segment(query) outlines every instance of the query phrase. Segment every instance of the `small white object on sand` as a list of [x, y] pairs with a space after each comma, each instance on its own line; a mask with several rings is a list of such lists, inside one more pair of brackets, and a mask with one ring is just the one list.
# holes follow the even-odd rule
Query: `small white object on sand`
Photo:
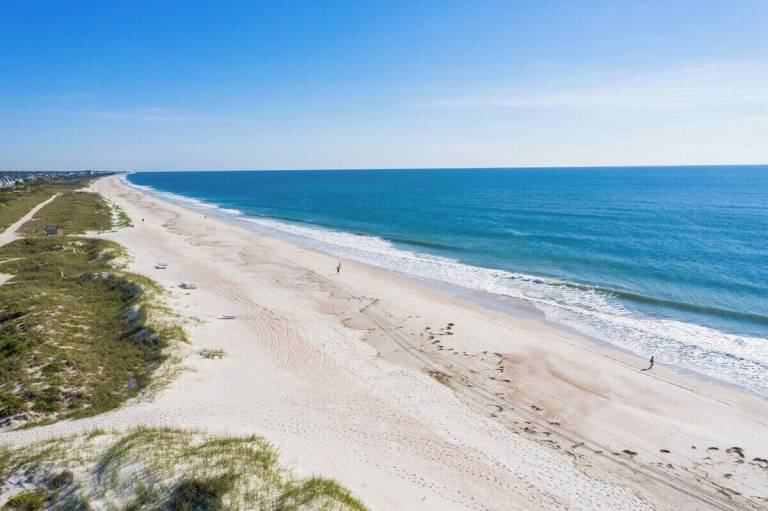
[[[213, 311], [242, 311], [236, 322], [188, 322], [190, 345], [197, 350], [226, 348], [227, 357], [215, 364], [187, 358], [194, 371], [184, 372], [152, 401], [138, 402], [92, 417], [0, 433], [0, 443], [15, 446], [100, 428], [130, 428], [144, 425], [195, 428], [235, 435], [257, 432], [276, 445], [299, 474], [321, 474], [343, 483], [372, 509], [416, 509], [426, 511], [485, 509], [632, 510], [714, 508], [674, 489], [718, 484], [742, 493], [727, 508], [737, 508], [744, 496], [764, 494], [766, 471], [748, 460], [764, 457], [768, 409], [762, 400], [655, 366], [653, 379], [637, 370], [646, 360], [599, 344], [531, 317], [504, 314], [363, 264], [345, 261], [344, 289], [325, 277], [339, 259], [213, 219], [201, 230], [198, 214], [126, 186], [117, 175], [99, 181], [103, 193], [133, 216], [157, 227], [174, 215], [174, 228], [125, 230], [114, 234], [140, 267], [160, 258], [174, 261], [174, 271], [200, 282], [205, 292], [173, 304], [175, 314], [209, 319]], [[674, 463], [672, 485], [657, 484], [668, 476], [656, 463]], [[347, 296], [374, 297], [376, 306], [361, 310], [362, 303]], [[516, 404], [503, 407], [490, 399], [495, 391]], [[745, 453], [746, 461], [724, 450], [736, 446]], [[644, 466], [652, 480], [630, 469]], [[575, 442], [564, 442], [558, 432], [566, 432]], [[427, 373], [434, 363], [441, 373]], [[610, 449], [598, 455], [590, 449]]]

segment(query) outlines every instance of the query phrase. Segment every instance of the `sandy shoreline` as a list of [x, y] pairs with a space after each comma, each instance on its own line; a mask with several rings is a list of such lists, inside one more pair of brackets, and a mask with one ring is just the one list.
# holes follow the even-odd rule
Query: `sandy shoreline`
[[[768, 506], [768, 447], [768, 406], [761, 400], [659, 368], [650, 374], [637, 371], [645, 362], [625, 353], [595, 345], [574, 334], [533, 319], [510, 316], [354, 261], [344, 261], [342, 275], [335, 275], [335, 257], [273, 239], [160, 200], [110, 177], [99, 182], [100, 192], [126, 210], [136, 227], [104, 235], [123, 244], [134, 259], [129, 269], [150, 276], [171, 290], [171, 305], [189, 321], [192, 346], [183, 352], [187, 369], [153, 402], [137, 402], [98, 417], [0, 434], [0, 441], [16, 444], [101, 427], [126, 427], [143, 424], [204, 428], [216, 432], [262, 434], [279, 448], [285, 460], [303, 474], [314, 473], [336, 478], [374, 509], [758, 509]], [[203, 348], [223, 348], [227, 355], [221, 360], [205, 360], [196, 353]], [[179, 281], [194, 281], [199, 287], [192, 292], [178, 289]], [[157, 261], [169, 262], [168, 270], [154, 270]], [[237, 320], [219, 320], [222, 314], [237, 314]]]

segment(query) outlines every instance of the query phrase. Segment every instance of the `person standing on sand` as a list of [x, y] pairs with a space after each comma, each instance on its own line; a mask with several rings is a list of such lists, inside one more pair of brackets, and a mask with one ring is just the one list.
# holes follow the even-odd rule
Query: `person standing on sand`
[[641, 372], [647, 371], [652, 369], [654, 365], [654, 361], [655, 357], [653, 356], [651, 356], [649, 362], [650, 364], [648, 368], [642, 369], [641, 368]]
[[341, 264], [340, 260], [337, 265], [336, 271], [337, 269], [337, 274], [340, 274]]

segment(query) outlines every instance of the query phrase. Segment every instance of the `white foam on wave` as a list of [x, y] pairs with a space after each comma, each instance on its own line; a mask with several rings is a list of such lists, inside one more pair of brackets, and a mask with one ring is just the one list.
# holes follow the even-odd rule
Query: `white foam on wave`
[[556, 280], [468, 265], [448, 258], [405, 250], [382, 238], [301, 225], [265, 218], [246, 217], [238, 210], [223, 208], [192, 198], [139, 186], [129, 182], [131, 186], [144, 189], [164, 199], [205, 210], [216, 210], [216, 214], [227, 217], [262, 233], [289, 239], [329, 253], [424, 279], [443, 282], [469, 289], [525, 300], [543, 311], [548, 320], [568, 326], [593, 337], [644, 356], [654, 355], [659, 362], [687, 369], [727, 382], [768, 397], [768, 383], [763, 376], [768, 368], [768, 339], [731, 334], [700, 325], [669, 319], [655, 318], [627, 308], [618, 300], [607, 293], [564, 286]]
[[726, 382], [735, 384], [768, 397], [768, 384], [763, 377], [768, 366], [768, 339], [730, 334], [712, 328], [670, 319], [655, 318], [629, 309], [608, 293], [561, 286], [557, 280], [467, 265], [448, 258], [404, 250], [381, 238], [303, 226], [264, 218], [246, 218], [247, 222], [278, 234], [285, 234], [324, 251], [424, 279], [435, 280], [475, 290], [526, 300], [544, 312], [549, 320], [574, 328], [588, 335], [645, 356], [655, 355], [658, 361], [691, 370]]
[[221, 208], [214, 204], [205, 201], [174, 193], [160, 190], [148, 185], [139, 185], [128, 180], [126, 175], [123, 175], [121, 179], [127, 185], [149, 193], [162, 199], [177, 203], [185, 204], [198, 208], [212, 210], [217, 210], [221, 212], [237, 216], [243, 214], [238, 210]]

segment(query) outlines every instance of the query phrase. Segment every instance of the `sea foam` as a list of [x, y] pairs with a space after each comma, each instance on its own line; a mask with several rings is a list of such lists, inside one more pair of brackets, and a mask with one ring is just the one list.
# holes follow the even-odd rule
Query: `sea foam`
[[413, 278], [446, 283], [468, 289], [527, 301], [543, 312], [547, 320], [567, 326], [599, 340], [644, 356], [654, 355], [659, 362], [687, 370], [735, 385], [768, 398], [768, 383], [764, 376], [768, 368], [768, 339], [731, 334], [712, 328], [676, 320], [653, 317], [627, 308], [611, 293], [553, 279], [464, 264], [453, 259], [404, 249], [383, 238], [285, 222], [268, 218], [247, 216], [238, 210], [220, 207], [201, 200], [133, 184], [128, 181], [129, 185], [149, 192], [163, 199], [211, 212], [261, 233], [293, 241], [325, 252], [401, 273]]

